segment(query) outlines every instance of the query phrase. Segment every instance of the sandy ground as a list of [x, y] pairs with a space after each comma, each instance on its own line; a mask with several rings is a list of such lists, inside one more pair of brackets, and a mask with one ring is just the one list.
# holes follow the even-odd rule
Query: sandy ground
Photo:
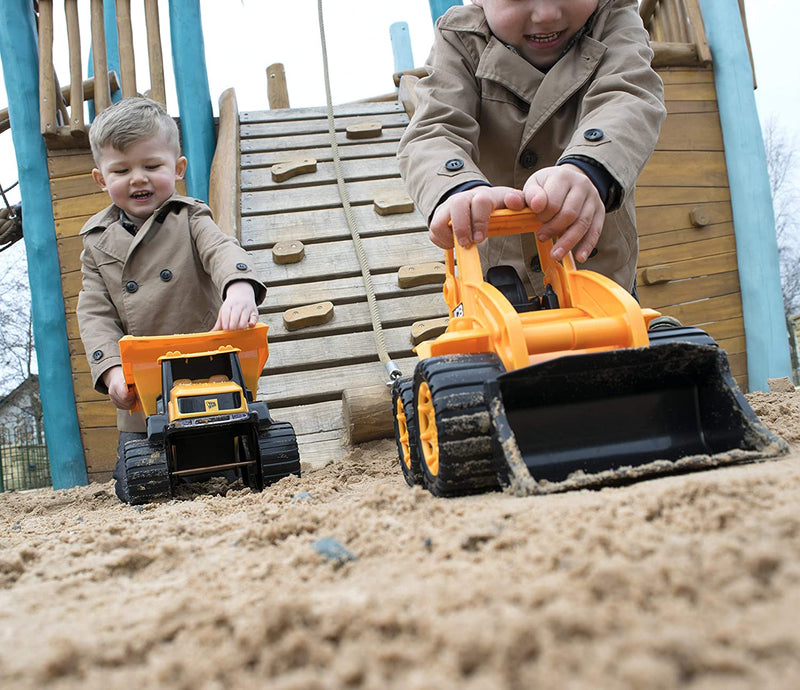
[[768, 393], [749, 397], [760, 417], [791, 444], [792, 453], [778, 460], [650, 480], [624, 487], [529, 498], [493, 494], [445, 501], [406, 486], [398, 469], [393, 441], [374, 442], [354, 449], [344, 462], [285, 480], [258, 495], [239, 488], [222, 495], [188, 496], [138, 509], [118, 503], [110, 483], [59, 491], [41, 490], [0, 495], [0, 688], [193, 688], [590, 688], [795, 689], [800, 681], [800, 393]]

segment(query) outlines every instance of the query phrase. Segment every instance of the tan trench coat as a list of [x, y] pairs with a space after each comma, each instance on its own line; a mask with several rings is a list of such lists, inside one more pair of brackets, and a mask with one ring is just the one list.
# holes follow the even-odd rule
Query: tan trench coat
[[[601, 0], [589, 30], [545, 75], [492, 35], [481, 8], [474, 6], [453, 7], [438, 21], [435, 42], [426, 66], [429, 75], [417, 84], [418, 107], [399, 145], [400, 172], [423, 217], [429, 219], [442, 196], [454, 187], [474, 179], [521, 189], [530, 174], [567, 156], [585, 156], [604, 166], [622, 190], [619, 207], [608, 212], [595, 256], [581, 265], [609, 276], [630, 291], [634, 284], [638, 247], [634, 211], [634, 184], [655, 146], [665, 115], [662, 81], [651, 67], [652, 52], [634, 0]], [[504, 263], [515, 266], [530, 292], [541, 291], [541, 275], [531, 267], [537, 252], [532, 237], [506, 237], [481, 244], [483, 259], [493, 265]]]
[[[252, 258], [235, 239], [223, 233], [212, 220], [210, 209], [202, 202], [174, 194], [133, 236], [119, 223], [120, 209], [113, 205], [91, 218], [83, 227], [82, 284], [77, 309], [80, 332], [91, 370], [93, 385], [98, 392], [108, 393], [101, 375], [110, 368], [120, 364], [118, 341], [124, 335], [159, 335], [207, 331], [214, 326], [227, 284], [237, 280], [249, 280], [255, 287], [257, 304], [264, 300], [266, 289], [254, 272]], [[118, 429], [126, 431], [144, 431], [144, 421], [141, 416], [118, 410]]]

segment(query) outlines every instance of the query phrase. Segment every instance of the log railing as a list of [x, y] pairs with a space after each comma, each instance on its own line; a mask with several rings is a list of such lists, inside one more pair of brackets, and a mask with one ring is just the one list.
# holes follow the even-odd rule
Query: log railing
[[704, 26], [698, 0], [643, 0], [640, 5], [640, 14], [651, 38], [651, 44], [655, 54], [653, 62], [655, 67], [709, 65], [711, 61], [711, 53], [706, 39]]
[[[41, 130], [49, 147], [56, 148], [79, 145], [87, 140], [87, 126], [84, 116], [84, 100], [93, 100], [96, 113], [111, 105], [113, 93], [121, 88], [123, 98], [140, 94], [137, 82], [131, 15], [131, 0], [115, 0], [117, 36], [118, 53], [119, 75], [109, 69], [103, 0], [90, 0], [90, 41], [92, 52], [94, 78], [85, 80], [81, 57], [81, 35], [77, 0], [64, 0], [64, 14], [69, 55], [70, 86], [64, 90], [60, 88], [53, 61], [53, 46], [54, 24], [53, 0], [38, 0], [39, 41], [39, 77]], [[166, 105], [166, 94], [160, 32], [158, 0], [142, 0], [144, 11], [147, 37], [150, 86], [145, 93], [154, 100]], [[111, 61], [117, 63], [116, 55]]]

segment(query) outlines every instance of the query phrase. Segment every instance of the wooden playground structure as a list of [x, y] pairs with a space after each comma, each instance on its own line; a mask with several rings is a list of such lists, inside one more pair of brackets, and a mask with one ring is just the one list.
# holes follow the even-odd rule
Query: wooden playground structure
[[[221, 93], [208, 180], [208, 199], [219, 225], [250, 251], [269, 292], [259, 313], [269, 328], [270, 356], [258, 390], [279, 418], [295, 425], [302, 461], [313, 466], [344, 454], [343, 440], [358, 441], [390, 431], [386, 419], [377, 418], [368, 430], [348, 428], [341, 396], [351, 395], [350, 405], [376, 406], [390, 398], [373, 331], [374, 321], [350, 225], [356, 224], [371, 277], [387, 352], [404, 373], [412, 371], [415, 341], [437, 334], [447, 310], [441, 295], [441, 251], [428, 242], [426, 224], [405, 193], [395, 158], [398, 142], [414, 108], [414, 84], [423, 71], [412, 68], [394, 74], [395, 95], [331, 107], [290, 108], [280, 65], [273, 65], [268, 109], [239, 113], [234, 91]], [[728, 353], [734, 376], [743, 389], [749, 389], [748, 353], [732, 199], [712, 56], [698, 0], [645, 0], [639, 7], [655, 51], [654, 65], [664, 81], [668, 116], [655, 152], [636, 186], [640, 254], [637, 281], [641, 303], [708, 331]], [[98, 113], [110, 104], [115, 93], [127, 96], [143, 93], [159, 101], [166, 102], [158, 0], [143, 0], [148, 34], [149, 87], [143, 90], [133, 50], [130, 0], [91, 1], [91, 36], [80, 36], [77, 0], [64, 0], [70, 56], [69, 84], [62, 88], [52, 66], [53, 0], [38, 0], [38, 43], [40, 132], [44, 140], [75, 410], [88, 480], [107, 480], [114, 465], [117, 434], [113, 405], [93, 389], [74, 311], [81, 286], [79, 231], [87, 219], [109, 203], [92, 180], [84, 105], [87, 100]], [[108, 67], [106, 8], [116, 8], [115, 65]], [[92, 42], [93, 76], [82, 73], [80, 40]], [[181, 115], [185, 149], [191, 143], [188, 118]], [[350, 224], [344, 211], [341, 179], [352, 211]], [[328, 124], [332, 119], [340, 165], [336, 160]], [[189, 179], [189, 194], [198, 195], [196, 183]], [[194, 166], [197, 156], [187, 151]]]

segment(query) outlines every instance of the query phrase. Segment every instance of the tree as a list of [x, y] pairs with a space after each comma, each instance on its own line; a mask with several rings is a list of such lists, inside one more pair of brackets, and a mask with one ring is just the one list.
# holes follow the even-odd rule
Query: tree
[[35, 354], [30, 294], [24, 245], [19, 242], [0, 253], [0, 395], [5, 395], [31, 376], [35, 368]]
[[800, 311], [800, 191], [798, 187], [800, 157], [796, 139], [788, 134], [773, 116], [766, 121], [763, 130], [763, 135], [774, 211], [781, 277], [784, 311], [791, 344], [792, 365], [794, 370], [798, 369], [797, 347], [791, 317]]

